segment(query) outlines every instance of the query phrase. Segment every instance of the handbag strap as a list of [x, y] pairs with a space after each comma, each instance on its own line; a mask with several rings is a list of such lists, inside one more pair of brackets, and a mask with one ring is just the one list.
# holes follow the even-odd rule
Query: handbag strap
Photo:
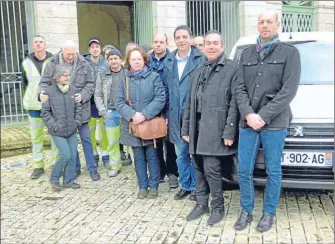
[[129, 79], [127, 75], [126, 77], [126, 99], [129, 106], [131, 106], [130, 94], [129, 89]]

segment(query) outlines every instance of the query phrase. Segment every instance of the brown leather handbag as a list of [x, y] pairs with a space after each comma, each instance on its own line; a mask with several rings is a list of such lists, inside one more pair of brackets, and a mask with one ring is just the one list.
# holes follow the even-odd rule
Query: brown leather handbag
[[[142, 123], [134, 125], [131, 121], [129, 124], [129, 132], [140, 138], [144, 140], [153, 140], [154, 142], [154, 148], [156, 148], [156, 139], [164, 137], [167, 135], [167, 127], [165, 119], [161, 116], [157, 116], [152, 119], [143, 121]], [[127, 76], [126, 79], [126, 90], [127, 102], [130, 107], [131, 105], [130, 95], [129, 88], [129, 80]]]

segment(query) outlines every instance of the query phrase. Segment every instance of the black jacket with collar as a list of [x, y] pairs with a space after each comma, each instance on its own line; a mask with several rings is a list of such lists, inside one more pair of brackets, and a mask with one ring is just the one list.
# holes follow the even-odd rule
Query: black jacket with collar
[[240, 72], [239, 79], [237, 83], [236, 93], [238, 106], [241, 114], [240, 127], [247, 127], [245, 118], [248, 113], [255, 113], [259, 114], [266, 124], [262, 129], [279, 129], [288, 128], [292, 118], [292, 113], [290, 108], [290, 104], [296, 94], [299, 85], [301, 68], [300, 57], [299, 51], [294, 46], [279, 42], [272, 45], [267, 55], [262, 59], [256, 51], [256, 45], [251, 46], [242, 52], [239, 64], [240, 66]]
[[201, 119], [199, 127], [198, 139], [196, 144], [197, 130], [197, 120], [196, 116], [197, 110], [197, 90], [199, 86], [199, 77], [204, 66], [203, 65], [196, 69], [191, 78], [191, 88], [184, 111], [182, 131], [182, 136], [189, 136], [189, 150], [190, 154], [210, 155], [216, 156], [230, 155], [236, 153], [236, 143], [230, 147], [224, 146], [224, 139], [237, 141], [237, 124], [239, 119], [239, 115], [236, 101], [235, 90], [235, 84], [238, 78], [238, 64], [233, 61], [228, 59], [223, 55], [215, 67], [213, 67], [208, 77], [203, 95]]

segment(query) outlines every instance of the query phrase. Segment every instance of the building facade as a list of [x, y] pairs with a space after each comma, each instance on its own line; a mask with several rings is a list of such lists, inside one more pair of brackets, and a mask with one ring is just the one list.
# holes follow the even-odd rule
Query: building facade
[[71, 39], [77, 43], [81, 53], [88, 52], [87, 44], [90, 37], [99, 36], [103, 45], [111, 44], [123, 51], [128, 42], [134, 41], [140, 44], [151, 44], [152, 35], [156, 32], [163, 32], [168, 36], [170, 49], [174, 49], [173, 32], [176, 26], [183, 24], [190, 26], [194, 35], [202, 35], [210, 29], [219, 29], [225, 38], [226, 49], [228, 53], [239, 37], [256, 34], [257, 30], [256, 26], [258, 14], [265, 9], [273, 9], [280, 13], [282, 26], [281, 31], [287, 32], [294, 31], [334, 31], [334, 1], [237, 1], [233, 2], [219, 1], [111, 1], [104, 2], [89, 1], [1, 1], [1, 8], [1, 79], [1, 124], [8, 124], [26, 121], [26, 114], [22, 106], [21, 70], [20, 65], [26, 54], [31, 52], [31, 43], [34, 35], [39, 34], [46, 38], [48, 49], [51, 53], [56, 53], [64, 40]]

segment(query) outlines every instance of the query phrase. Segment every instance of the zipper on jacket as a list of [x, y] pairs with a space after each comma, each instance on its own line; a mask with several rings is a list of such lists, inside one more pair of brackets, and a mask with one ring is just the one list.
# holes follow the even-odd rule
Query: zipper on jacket
[[[64, 92], [63, 94], [63, 98], [65, 110], [66, 121], [67, 123], [67, 113], [66, 98]], [[68, 135], [68, 126], [66, 126], [66, 133], [67, 131], [66, 135]]]

